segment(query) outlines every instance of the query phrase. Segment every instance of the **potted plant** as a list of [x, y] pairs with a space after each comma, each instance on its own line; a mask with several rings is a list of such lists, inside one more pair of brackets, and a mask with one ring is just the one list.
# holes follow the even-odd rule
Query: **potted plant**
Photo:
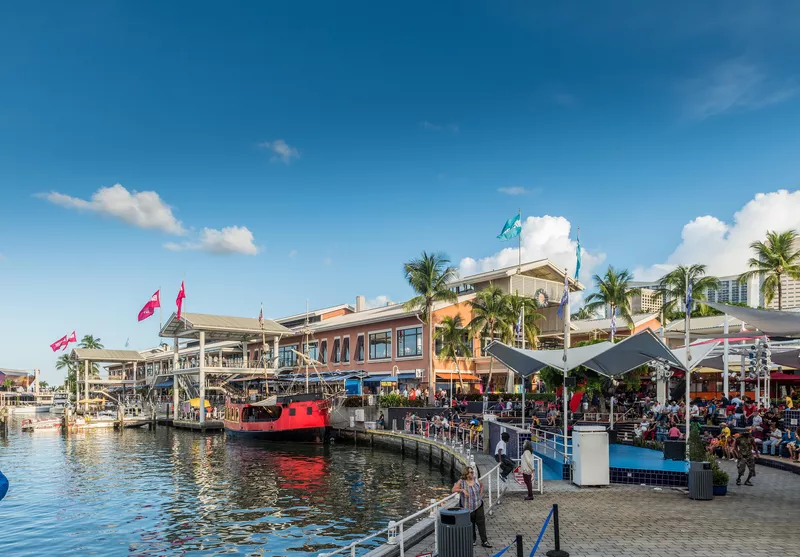
[[727, 489], [729, 481], [729, 474], [722, 470], [715, 461], [712, 466], [712, 478], [713, 492], [714, 496], [725, 496], [727, 493]]

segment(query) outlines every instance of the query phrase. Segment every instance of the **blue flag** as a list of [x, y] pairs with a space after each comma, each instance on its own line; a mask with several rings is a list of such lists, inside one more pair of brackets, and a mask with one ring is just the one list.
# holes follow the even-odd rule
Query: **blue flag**
[[688, 285], [686, 299], [686, 311], [691, 315], [693, 301], [692, 294], [692, 290], [693, 286], [691, 280], [689, 280]]
[[563, 318], [563, 311], [564, 305], [568, 302], [569, 296], [569, 290], [568, 275], [565, 273], [564, 291], [563, 291], [561, 300], [558, 309], [557, 314], [559, 318]]
[[581, 266], [581, 246], [579, 237], [577, 238], [576, 259], [576, 268], [574, 277], [577, 281]]
[[523, 314], [524, 310], [525, 309], [521, 308], [518, 318], [518, 321], [516, 327], [516, 331], [517, 335], [521, 335], [523, 330]]
[[501, 232], [497, 237], [499, 239], [505, 241], [509, 240], [519, 235], [522, 229], [520, 215], [518, 214], [513, 217], [507, 220]]

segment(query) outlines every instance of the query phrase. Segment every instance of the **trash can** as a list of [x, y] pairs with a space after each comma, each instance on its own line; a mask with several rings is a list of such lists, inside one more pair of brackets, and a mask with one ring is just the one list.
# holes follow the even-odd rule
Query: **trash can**
[[696, 500], [709, 500], [713, 499], [713, 476], [710, 462], [690, 462], [689, 477], [688, 476], [689, 498]]
[[473, 557], [472, 531], [472, 527], [470, 519], [470, 512], [466, 509], [455, 508], [457, 509], [442, 509], [439, 514], [438, 543], [438, 557]]

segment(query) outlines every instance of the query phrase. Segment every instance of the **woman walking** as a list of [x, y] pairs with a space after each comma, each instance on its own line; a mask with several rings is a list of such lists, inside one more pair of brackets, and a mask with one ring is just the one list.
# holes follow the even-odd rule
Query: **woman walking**
[[476, 526], [481, 539], [482, 547], [491, 548], [492, 546], [488, 541], [486, 532], [484, 508], [483, 507], [483, 494], [484, 488], [483, 484], [476, 479], [474, 471], [472, 467], [466, 466], [462, 471], [460, 480], [455, 483], [451, 492], [460, 494], [460, 507], [470, 511], [470, 519], [472, 524], [473, 542], [473, 546], [477, 545]]
[[520, 467], [526, 487], [527, 487], [528, 495], [524, 500], [533, 500], [532, 476], [534, 472], [533, 449], [531, 441], [527, 440], [524, 444], [524, 451], [522, 455]]

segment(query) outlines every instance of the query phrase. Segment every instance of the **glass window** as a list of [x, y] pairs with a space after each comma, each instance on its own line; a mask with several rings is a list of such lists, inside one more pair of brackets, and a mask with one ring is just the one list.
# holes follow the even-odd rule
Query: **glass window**
[[370, 359], [387, 359], [391, 358], [391, 348], [392, 338], [391, 331], [388, 331], [369, 335], [369, 351]]
[[344, 337], [342, 344], [342, 348], [341, 352], [342, 356], [342, 361], [347, 364], [350, 360], [350, 341], [349, 337]]
[[311, 360], [317, 360], [318, 354], [318, 342], [311, 342], [307, 344], [307, 348], [304, 344], [304, 353], [306, 353]]
[[402, 329], [397, 331], [397, 357], [404, 357], [421, 356], [423, 340], [421, 327], [415, 327], [417, 328]]
[[296, 366], [297, 354], [293, 351], [297, 349], [297, 345], [290, 345], [286, 346], [279, 346], [279, 367], [291, 367]]
[[323, 364], [327, 363], [327, 340], [322, 340], [321, 343], [319, 355], [320, 357], [319, 361]]
[[357, 339], [356, 351], [356, 360], [362, 362], [364, 361], [364, 335], [359, 335]]
[[331, 355], [331, 359], [332, 363], [340, 363], [340, 339], [336, 338], [338, 339], [334, 339]]

